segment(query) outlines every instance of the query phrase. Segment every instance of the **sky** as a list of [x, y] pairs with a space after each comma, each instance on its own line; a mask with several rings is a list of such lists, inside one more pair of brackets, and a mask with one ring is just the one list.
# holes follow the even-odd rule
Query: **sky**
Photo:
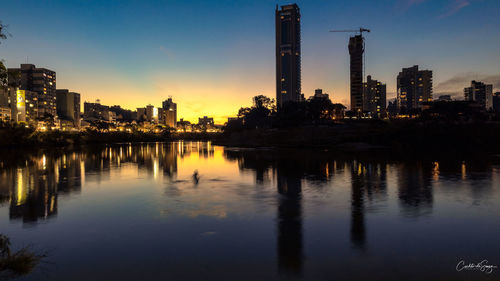
[[[218, 124], [236, 115], [241, 106], [251, 106], [251, 97], [261, 94], [275, 98], [275, 40], [274, 13], [276, 5], [284, 5], [292, 2], [260, 0], [177, 0], [152, 1], [128, 0], [112, 1], [74, 0], [17, 0], [3, 2], [0, 11], [0, 21], [8, 26], [8, 31], [12, 36], [0, 43], [0, 57], [8, 67], [17, 67], [22, 63], [28, 62], [57, 72], [57, 87], [81, 93], [81, 100], [92, 102], [99, 98], [104, 105], [120, 105], [125, 108], [134, 109], [151, 104], [160, 107], [162, 101], [171, 96], [178, 105], [178, 118], [194, 121], [203, 116], [212, 116]], [[434, 95], [451, 94], [461, 98], [464, 89], [474, 79], [494, 84], [495, 90], [500, 91], [500, 0], [306, 0], [297, 2], [301, 10], [302, 38], [302, 91], [306, 97], [313, 95], [315, 89], [320, 88], [330, 95], [333, 101], [349, 105], [349, 59], [347, 45], [350, 33], [328, 33], [332, 29], [355, 29], [363, 26], [373, 31], [366, 34], [365, 73], [387, 84], [388, 99], [396, 97], [396, 77], [401, 68], [415, 65], [434, 71]]]

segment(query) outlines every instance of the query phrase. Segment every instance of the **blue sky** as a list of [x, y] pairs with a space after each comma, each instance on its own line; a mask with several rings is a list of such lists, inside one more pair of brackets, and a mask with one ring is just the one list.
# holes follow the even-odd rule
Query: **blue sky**
[[[149, 104], [160, 106], [163, 99], [172, 96], [179, 104], [179, 116], [192, 120], [199, 116], [210, 115], [221, 121], [228, 116], [235, 115], [240, 106], [249, 105], [251, 97], [258, 94], [275, 96], [274, 25], [274, 6], [290, 3], [283, 1], [245, 1], [239, 0], [199, 1], [30, 1], [19, 0], [2, 3], [0, 18], [13, 36], [0, 44], [0, 57], [11, 68], [27, 61], [57, 71], [57, 88], [67, 88], [82, 93], [82, 100], [92, 101], [98, 98], [105, 104], [118, 104], [131, 109]], [[396, 75], [402, 68], [417, 64], [434, 72], [434, 87], [436, 95], [443, 93], [461, 94], [461, 90], [473, 79], [481, 79], [493, 84], [500, 91], [500, 0], [310, 0], [297, 2], [302, 12], [302, 61], [303, 91], [306, 96], [312, 95], [315, 88], [323, 88], [336, 102], [349, 103], [349, 83], [347, 42], [350, 34], [331, 33], [327, 30], [366, 27], [373, 31], [366, 35], [366, 73], [388, 84], [389, 98], [396, 92]]]

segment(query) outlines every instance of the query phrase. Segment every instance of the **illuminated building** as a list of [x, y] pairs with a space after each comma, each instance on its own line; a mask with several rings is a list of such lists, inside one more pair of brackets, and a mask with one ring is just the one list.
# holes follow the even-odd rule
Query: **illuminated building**
[[493, 108], [493, 85], [489, 84], [484, 84], [483, 82], [473, 81], [471, 83], [471, 87], [465, 88], [464, 91], [465, 101], [472, 101], [477, 103], [486, 109], [489, 110]]
[[207, 127], [214, 126], [214, 122], [213, 118], [210, 118], [206, 116], [202, 117], [204, 118], [199, 118], [199, 120], [198, 125]]
[[156, 108], [152, 105], [148, 105], [146, 108], [146, 119], [149, 123], [150, 122], [158, 123], [158, 108]]
[[172, 97], [162, 102], [163, 113], [162, 116], [163, 116], [164, 122], [168, 127], [175, 128], [177, 125], [177, 104], [172, 101]]
[[399, 73], [397, 77], [397, 100], [398, 110], [400, 114], [412, 113], [422, 109], [422, 102], [431, 102], [433, 90], [432, 82], [433, 74], [431, 70], [419, 70], [418, 65], [408, 68], [403, 68], [402, 72]]
[[301, 16], [299, 7], [295, 4], [282, 6], [280, 11], [276, 6], [275, 16], [276, 32], [276, 77], [277, 103], [278, 109], [288, 102], [297, 102], [301, 101], [301, 37], [300, 20]]
[[367, 82], [363, 83], [363, 110], [370, 113], [374, 117], [378, 117], [380, 118], [386, 109], [386, 85], [381, 83], [381, 82], [376, 80], [372, 80], [371, 76], [367, 76]]
[[8, 107], [0, 107], [0, 120], [6, 122], [10, 121], [11, 119], [11, 109]]
[[146, 118], [146, 108], [137, 108], [137, 119], [138, 121], [145, 120]]
[[361, 113], [363, 110], [363, 64], [364, 42], [362, 35], [357, 35], [350, 38], [349, 42], [350, 64], [350, 86], [351, 110], [357, 114]]
[[70, 92], [66, 89], [56, 90], [57, 103], [56, 101], [57, 107], [57, 114], [59, 119], [71, 121], [75, 127], [79, 127], [80, 119], [80, 93]]
[[26, 92], [27, 91], [18, 89], [14, 92], [12, 88], [10, 91], [11, 96], [10, 96], [11, 118], [12, 121], [17, 122], [25, 122], [26, 120]]
[[36, 92], [25, 90], [26, 111], [26, 120], [29, 121], [34, 121], [37, 119], [38, 115], [38, 109], [39, 105], [38, 98], [38, 93]]
[[17, 74], [10, 77], [9, 84], [15, 84], [22, 90], [36, 92], [38, 95], [37, 99], [38, 101], [38, 118], [49, 117], [56, 117], [56, 72], [43, 68], [38, 68], [32, 64], [21, 64], [20, 68], [9, 68], [9, 72]]

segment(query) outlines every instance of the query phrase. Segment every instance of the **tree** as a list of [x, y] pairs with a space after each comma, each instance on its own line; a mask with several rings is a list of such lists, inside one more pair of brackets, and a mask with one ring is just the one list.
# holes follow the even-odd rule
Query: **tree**
[[[5, 40], [10, 34], [8, 33], [6, 29], [7, 29], [7, 25], [3, 24], [0, 20], [0, 39]], [[1, 44], [1, 40], [0, 41]]]
[[8, 85], [8, 74], [7, 69], [2, 61], [0, 61], [0, 89], [6, 89]]
[[315, 97], [308, 101], [308, 103], [307, 110], [309, 119], [314, 122], [322, 120], [332, 120], [334, 115], [334, 107], [330, 99], [326, 98], [319, 98]]
[[276, 109], [275, 103], [274, 99], [269, 98], [263, 95], [260, 95], [253, 97], [253, 107], [241, 107], [238, 113], [238, 117], [243, 120], [243, 123], [246, 128], [256, 128], [269, 127], [271, 122], [271, 116], [275, 113]]
[[[7, 70], [3, 62], [3, 61], [0, 60], [0, 89], [4, 89], [7, 87], [8, 79], [8, 75]], [[1, 40], [3, 40], [7, 39], [7, 36], [10, 35], [6, 30], [7, 26], [5, 25], [0, 21], [0, 43], [1, 45]]]

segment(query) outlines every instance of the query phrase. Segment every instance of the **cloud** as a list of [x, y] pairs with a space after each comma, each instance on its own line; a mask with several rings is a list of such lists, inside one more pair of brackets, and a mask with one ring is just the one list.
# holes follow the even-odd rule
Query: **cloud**
[[472, 5], [471, 4], [470, 0], [453, 0], [451, 4], [448, 6], [447, 11], [442, 14], [438, 17], [439, 19], [447, 17], [452, 15], [458, 12], [462, 9], [470, 5]]
[[495, 91], [500, 91], [500, 75], [485, 75], [473, 73], [464, 73], [455, 76], [447, 80], [440, 83], [436, 86], [434, 91], [436, 96], [445, 94], [449, 94], [453, 96], [463, 96], [463, 90], [465, 87], [469, 87], [472, 80], [480, 81], [488, 84], [492, 84]]
[[395, 8], [396, 10], [401, 12], [405, 12], [413, 6], [416, 6], [428, 0], [399, 0], [396, 4]]
[[[479, 1], [477, 0], [446, 0], [447, 4], [445, 10], [436, 18], [440, 19], [448, 17], [458, 12], [464, 8], [472, 4], [473, 1]], [[401, 0], [396, 3], [395, 9], [400, 11], [405, 12], [411, 8], [427, 2], [434, 1], [432, 3], [445, 2], [441, 0]]]

